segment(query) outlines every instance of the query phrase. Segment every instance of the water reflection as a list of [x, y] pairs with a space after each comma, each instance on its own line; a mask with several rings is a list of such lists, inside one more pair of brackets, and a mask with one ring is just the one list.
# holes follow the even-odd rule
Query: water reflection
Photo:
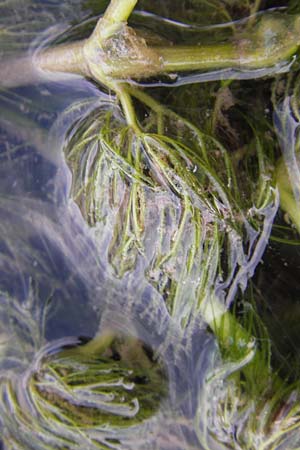
[[[39, 436], [33, 433], [30, 416], [35, 416], [31, 401], [25, 398], [32, 391], [28, 383], [40, 360], [48, 354], [78, 342], [78, 336], [92, 338], [104, 329], [115, 329], [132, 336], [139, 336], [158, 354], [166, 368], [168, 379], [168, 395], [159, 399], [163, 405], [158, 415], [144, 426], [139, 427], [139, 438], [132, 441], [132, 430], [117, 430], [114, 434], [91, 430], [91, 436], [83, 438], [76, 434], [76, 446], [94, 448], [91, 439], [97, 441], [97, 433], [101, 435], [107, 448], [118, 448], [118, 441], [122, 438], [122, 448], [183, 448], [186, 441], [197, 443], [197, 437], [191, 429], [191, 422], [197, 406], [196, 393], [210, 365], [213, 353], [217, 351], [213, 340], [204, 330], [195, 332], [192, 347], [190, 338], [185, 338], [170, 319], [163, 302], [151, 285], [139, 279], [124, 291], [124, 283], [109, 272], [108, 276], [105, 259], [95, 244], [94, 234], [84, 221], [75, 203], [69, 200], [70, 173], [57, 149], [65, 139], [65, 130], [91, 108], [91, 102], [74, 104], [71, 90], [69, 99], [72, 106], [65, 114], [56, 114], [45, 126], [45, 130], [51, 128], [51, 132], [39, 148], [33, 143], [24, 142], [23, 129], [14, 137], [11, 127], [2, 122], [2, 167], [0, 208], [1, 214], [1, 308], [0, 312], [1, 332], [1, 376], [2, 382], [1, 419], [2, 431], [5, 436], [5, 449], [61, 447], [61, 439], [71, 438], [67, 431], [56, 425], [48, 429], [58, 437], [47, 438], [47, 431], [41, 443]], [[18, 408], [14, 420], [9, 419], [14, 408]], [[187, 424], [183, 426], [177, 424], [178, 417]], [[18, 399], [12, 397], [12, 388], [18, 394]], [[22, 434], [17, 430], [22, 422]], [[56, 154], [50, 154], [52, 147]], [[41, 121], [35, 121], [37, 127]], [[19, 416], [21, 410], [25, 415]]]
[[[61, 439], [74, 439], [74, 431], [70, 434], [55, 421], [52, 425], [48, 423], [42, 442], [39, 433], [34, 434], [30, 417], [36, 418], [32, 402], [27, 397], [33, 388], [29, 383], [41, 360], [54, 348], [58, 350], [77, 343], [79, 335], [91, 339], [106, 329], [141, 338], [163, 362], [167, 375], [167, 394], [160, 397], [158, 413], [155, 407], [151, 413], [152, 419], [140, 424], [137, 437], [130, 428], [108, 431], [91, 428], [86, 436], [77, 434], [71, 448], [98, 448], [93, 442], [100, 440], [108, 448], [180, 449], [199, 445], [197, 434], [192, 427], [198, 405], [197, 399], [205, 383], [205, 379], [219, 359], [215, 338], [209, 335], [200, 322], [185, 334], [170, 317], [162, 297], [150, 283], [140, 276], [129, 282], [113, 275], [107, 264], [107, 257], [99, 247], [99, 240], [85, 222], [77, 206], [69, 197], [71, 177], [64, 160], [57, 150], [65, 140], [65, 130], [92, 107], [97, 100], [74, 103], [71, 90], [69, 99], [72, 107], [57, 115], [46, 125], [51, 131], [41, 147], [22, 142], [22, 132], [16, 137], [2, 123], [3, 139], [0, 210], [1, 216], [1, 306], [0, 310], [1, 336], [1, 424], [5, 439], [5, 449], [61, 447]], [[57, 154], [49, 154], [52, 147]], [[10, 413], [16, 408], [15, 417]], [[22, 433], [18, 429], [22, 422]], [[49, 437], [50, 432], [57, 437]]]

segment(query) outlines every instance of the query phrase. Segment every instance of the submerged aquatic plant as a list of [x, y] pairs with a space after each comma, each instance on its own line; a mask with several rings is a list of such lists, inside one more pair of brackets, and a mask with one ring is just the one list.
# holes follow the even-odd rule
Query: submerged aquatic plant
[[[249, 19], [233, 23], [226, 7], [221, 13], [229, 22], [223, 25], [225, 37], [220, 42], [182, 45], [165, 41], [126, 24], [137, 2], [133, 0], [112, 0], [89, 38], [40, 50], [33, 58], [11, 59], [0, 68], [5, 87], [18, 86], [22, 81], [19, 76], [6, 76], [16, 68], [25, 70], [23, 84], [43, 79], [44, 72], [70, 72], [91, 78], [107, 92], [101, 94], [98, 106], [84, 114], [67, 129], [63, 149], [66, 161], [72, 173], [71, 197], [89, 226], [102, 263], [110, 279], [121, 287], [125, 301], [118, 304], [131, 314], [142, 308], [139, 318], [160, 329], [168, 323], [156, 348], [157, 356], [136, 336], [130, 337], [112, 329], [106, 334], [102, 329], [87, 345], [72, 337], [46, 344], [42, 325], [47, 319], [47, 309], [26, 324], [25, 355], [15, 351], [7, 342], [14, 336], [23, 341], [24, 318], [17, 300], [5, 300], [0, 311], [15, 326], [6, 328], [1, 335], [1, 424], [5, 448], [92, 448], [183, 448], [290, 449], [299, 447], [299, 386], [288, 384], [272, 366], [268, 333], [256, 312], [254, 296], [249, 303], [245, 290], [266, 248], [280, 201], [299, 231], [298, 158], [298, 83], [290, 80], [297, 75], [300, 17], [283, 11], [258, 12], [259, 2], [248, 2]], [[186, 117], [183, 111], [191, 102], [183, 85], [182, 99], [167, 107], [158, 100], [156, 90], [148, 93], [139, 85], [182, 84], [222, 78], [229, 80], [215, 85], [215, 101], [211, 101], [211, 88], [204, 86], [202, 101], [209, 99], [208, 116]], [[240, 108], [238, 118], [229, 115], [245, 85], [230, 80], [271, 76], [289, 71], [287, 87], [278, 79], [273, 88], [275, 128], [280, 138], [277, 145], [270, 119], [257, 103]], [[212, 352], [202, 380], [199, 373], [194, 399], [186, 401], [176, 390], [181, 381], [183, 354], [191, 352], [196, 338], [203, 337], [203, 329], [215, 337], [219, 347]], [[160, 426], [160, 419], [174, 439], [169, 446]], [[142, 433], [147, 443], [133, 441], [132, 433]], [[172, 425], [181, 427], [181, 436], [172, 435]], [[9, 361], [23, 359], [17, 370]], [[283, 160], [278, 159], [280, 145], [284, 150]], [[209, 8], [218, 9], [217, 2], [208, 2]], [[179, 345], [176, 333], [187, 343]], [[191, 436], [192, 444], [185, 436], [186, 428]], [[12, 303], [17, 305], [10, 311], [6, 308]]]
[[76, 448], [103, 449], [120, 448], [121, 439], [127, 439], [134, 427], [155, 414], [166, 395], [167, 385], [163, 367], [151, 357], [151, 352], [139, 341], [131, 337], [103, 335], [97, 338], [97, 343], [81, 351], [82, 347], [78, 347], [78, 340], [70, 338], [57, 341], [53, 344], [48, 344], [37, 353], [27, 370], [19, 377], [14, 377], [1, 384], [1, 420], [4, 433], [4, 442], [7, 449], [42, 448]]
[[300, 175], [299, 152], [299, 135], [298, 130], [300, 117], [299, 100], [299, 80], [292, 73], [287, 80], [278, 80], [273, 89], [273, 100], [275, 107], [275, 125], [282, 151], [282, 155], [277, 164], [275, 175], [280, 194], [282, 208], [287, 212], [290, 219], [300, 233]]

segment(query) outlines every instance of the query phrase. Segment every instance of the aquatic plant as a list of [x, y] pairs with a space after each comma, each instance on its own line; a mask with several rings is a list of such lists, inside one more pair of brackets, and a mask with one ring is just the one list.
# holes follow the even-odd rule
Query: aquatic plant
[[[119, 329], [103, 330], [83, 346], [80, 339], [68, 338], [47, 345], [41, 325], [47, 318], [28, 320], [17, 300], [4, 295], [1, 312], [14, 326], [3, 333], [1, 388], [1, 420], [6, 448], [133, 448], [195, 448], [177, 435], [170, 447], [161, 434], [159, 421], [182, 425], [195, 435], [196, 448], [290, 449], [299, 447], [299, 387], [284, 380], [272, 365], [268, 333], [256, 310], [254, 294], [248, 301], [246, 288], [266, 248], [279, 203], [299, 230], [298, 126], [299, 118], [298, 93], [297, 72], [300, 17], [283, 11], [267, 11], [224, 27], [224, 39], [214, 44], [174, 44], [143, 33], [127, 23], [137, 2], [112, 0], [89, 38], [38, 50], [33, 59], [10, 59], [0, 69], [5, 88], [42, 79], [49, 72], [67, 72], [91, 78], [103, 89], [98, 105], [80, 116], [66, 131], [63, 151], [72, 175], [71, 196], [90, 228], [103, 265], [111, 278], [121, 285], [129, 312], [142, 307], [143, 313], [159, 329], [161, 316], [167, 317], [168, 325], [153, 354], [138, 336], [120, 333]], [[192, 81], [257, 78], [291, 72], [276, 81], [272, 89], [278, 146], [270, 119], [256, 102], [240, 110], [235, 127], [228, 115], [244, 85], [229, 81], [203, 88], [202, 101], [209, 99], [208, 117], [183, 115], [182, 109], [189, 106]], [[219, 345], [211, 354], [211, 362], [191, 404], [191, 413], [178, 394], [172, 404], [172, 390], [180, 377], [173, 374], [169, 360], [174, 347], [174, 372], [182, 370], [181, 353], [191, 351], [193, 339], [204, 331], [211, 333]], [[24, 364], [17, 372], [8, 365], [12, 354], [17, 361], [22, 357], [7, 342], [12, 335], [22, 334], [25, 327], [28, 347]], [[156, 91], [146, 92], [144, 86], [172, 85], [184, 85], [176, 100], [167, 107], [158, 99]], [[151, 437], [144, 447], [141, 441], [131, 444], [130, 437], [135, 431]], [[6, 74], [16, 68], [26, 70], [23, 79]], [[248, 3], [247, 13], [256, 13], [260, 2]], [[172, 326], [187, 343], [186, 347], [178, 345]], [[167, 402], [178, 410], [173, 415], [169, 414]], [[229, 21], [230, 15], [225, 7], [221, 12]], [[7, 312], [8, 304], [19, 306]], [[260, 88], [262, 94], [266, 87], [263, 80]], [[145, 306], [145, 290], [150, 293]], [[284, 157], [278, 158], [281, 145]], [[215, 89], [213, 102], [210, 89]], [[34, 301], [28, 309], [33, 313]], [[208, 2], [215, 9], [217, 2]]]
[[[300, 198], [299, 145], [298, 129], [300, 116], [299, 113], [299, 80], [291, 74], [287, 81], [279, 80], [274, 84], [273, 100], [275, 107], [276, 120], [275, 123], [282, 152], [282, 156], [277, 163], [275, 175], [280, 194], [282, 208], [287, 212], [290, 219], [299, 232], [300, 228], [299, 204]], [[282, 90], [285, 96], [283, 100]]]

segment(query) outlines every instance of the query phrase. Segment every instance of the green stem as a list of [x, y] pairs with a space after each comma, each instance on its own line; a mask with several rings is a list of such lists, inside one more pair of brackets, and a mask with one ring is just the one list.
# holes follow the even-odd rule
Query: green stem
[[163, 47], [155, 48], [161, 58], [162, 64], [161, 68], [164, 73], [214, 69], [218, 68], [220, 69], [235, 66], [239, 60], [239, 57], [235, 48], [230, 44], [223, 44], [225, 45], [205, 46], [185, 46]]
[[106, 349], [110, 346], [112, 342], [115, 337], [115, 332], [111, 330], [106, 329], [97, 338], [92, 340], [83, 346], [77, 346], [71, 349], [63, 350], [60, 354], [61, 357], [71, 357], [72, 355], [81, 354], [85, 355], [89, 354], [91, 355], [96, 353], [100, 354], [104, 353]]
[[111, 0], [109, 5], [107, 8], [103, 17], [107, 24], [113, 25], [114, 24], [118, 24], [121, 22], [127, 22], [127, 21], [135, 6], [138, 0]]
[[87, 41], [85, 40], [69, 44], [61, 45], [47, 49], [37, 54], [33, 57], [24, 57], [16, 59], [9, 59], [0, 63], [0, 87], [6, 88], [10, 88], [38, 83], [40, 83], [50, 78], [55, 74], [55, 79], [61, 78], [65, 78], [65, 74], [73, 74], [91, 78], [92, 76], [84, 55], [84, 48]]
[[123, 109], [127, 124], [134, 130], [137, 135], [141, 134], [141, 130], [138, 124], [136, 119], [136, 115], [132, 102], [130, 94], [126, 91], [126, 86], [121, 84], [116, 84], [115, 87], [115, 91], [119, 99]]
[[[246, 70], [254, 70], [272, 67], [280, 63], [285, 63], [297, 52], [298, 44], [292, 42], [290, 46], [284, 45], [272, 48], [273, 49], [264, 46], [256, 47], [254, 41], [248, 49], [241, 49], [238, 44], [227, 43], [218, 45], [153, 47], [148, 48], [156, 57], [153, 61], [149, 60], [136, 62], [134, 59], [124, 61], [120, 60], [120, 64], [114, 64], [108, 68], [110, 77], [121, 80], [123, 76], [128, 77], [135, 78], [135, 73], [139, 73], [139, 78], [146, 78], [152, 75], [155, 76], [170, 73], [193, 71], [203, 71], [229, 69]], [[159, 68], [156, 63], [157, 58], [160, 62]]]
[[94, 36], [100, 45], [118, 32], [122, 26], [127, 23], [127, 21], [137, 2], [137, 0], [111, 0], [102, 18], [98, 22], [92, 36]]
[[[0, 77], [2, 86], [8, 87], [21, 85], [23, 76], [25, 84], [34, 78], [32, 82], [41, 77], [41, 73], [35, 73], [35, 65], [45, 71], [74, 73], [89, 77], [111, 88], [116, 80], [141, 79], [164, 74], [178, 72], [219, 70], [228, 68], [240, 70], [253, 70], [271, 67], [281, 63], [287, 63], [297, 51], [300, 43], [300, 16], [275, 15], [267, 14], [260, 18], [260, 22], [244, 35], [240, 41], [235, 41], [213, 45], [176, 46], [162, 47], [149, 47], [144, 39], [124, 24], [137, 0], [124, 1], [112, 1], [105, 14], [103, 19], [100, 19], [93, 33], [89, 39], [66, 45], [55, 47], [40, 53], [33, 62], [29, 57], [19, 61], [20, 65], [18, 71], [18, 61], [3, 62], [0, 68]], [[113, 51], [117, 46], [116, 42], [123, 51]], [[115, 12], [112, 5], [117, 5]]]
[[53, 48], [48, 49], [36, 57], [36, 61], [38, 68], [44, 71], [58, 72], [62, 72], [86, 76], [87, 77], [91, 76], [88, 66], [85, 59], [83, 50], [86, 40], [77, 42], [65, 45], [61, 45]]

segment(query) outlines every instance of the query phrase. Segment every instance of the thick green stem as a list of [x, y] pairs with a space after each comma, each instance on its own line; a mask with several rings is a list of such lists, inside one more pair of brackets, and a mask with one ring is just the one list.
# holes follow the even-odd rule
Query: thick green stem
[[185, 46], [163, 47], [156, 48], [162, 63], [161, 68], [163, 73], [203, 70], [218, 69], [236, 66], [239, 62], [239, 56], [235, 48], [230, 44], [223, 44], [225, 45], [205, 46]]
[[138, 0], [111, 0], [111, 1], [104, 14], [104, 15], [98, 22], [93, 33], [93, 35], [100, 45], [108, 39], [117, 33], [124, 24], [126, 24], [128, 19], [134, 8]]
[[[40, 53], [32, 62], [29, 58], [16, 61], [3, 62], [0, 66], [0, 77], [2, 86], [10, 87], [37, 81], [41, 79], [41, 71], [36, 70], [36, 66], [44, 71], [62, 73], [73, 73], [89, 77], [111, 88], [112, 84], [116, 85], [116, 81], [134, 79], [141, 79], [175, 72], [219, 70], [229, 68], [239, 70], [252, 70], [272, 67], [282, 63], [287, 63], [297, 51], [300, 43], [300, 16], [269, 15], [263, 16], [258, 24], [240, 40], [214, 45], [177, 46], [161, 47], [149, 47], [143, 38], [124, 24], [137, 0], [124, 1], [116, 1], [111, 3], [102, 19], [100, 19], [91, 37], [87, 40], [48, 49]], [[112, 9], [116, 4], [116, 10]]]
[[44, 71], [67, 73], [82, 75], [87, 77], [91, 76], [87, 63], [85, 59], [83, 50], [86, 43], [85, 40], [70, 44], [57, 46], [57, 47], [47, 49], [46, 51], [37, 55], [36, 60], [36, 64], [38, 68]]
[[[103, 61], [103, 73], [106, 77], [116, 79], [140, 79], [175, 72], [219, 70], [229, 68], [240, 70], [251, 70], [267, 68], [282, 63], [287, 63], [297, 51], [300, 43], [300, 16], [293, 16], [274, 14], [266, 14], [249, 30], [245, 29], [245, 33], [241, 35], [239, 40], [230, 40], [226, 43], [218, 44], [185, 46], [151, 47], [131, 29], [126, 27], [113, 36], [112, 41], [106, 41], [107, 47], [104, 51], [109, 53], [109, 57], [102, 53]], [[118, 52], [113, 51], [116, 46], [116, 39], [118, 43]], [[101, 61], [95, 59], [94, 64], [101, 65]], [[99, 25], [101, 31], [101, 21]]]
[[138, 0], [112, 0], [107, 8], [103, 17], [107, 24], [113, 25], [118, 24], [121, 22], [127, 22], [127, 21], [135, 6]]
[[[270, 54], [259, 49], [240, 56], [237, 48], [229, 44], [210, 46], [182, 46], [147, 48], [147, 57], [139, 60], [120, 57], [109, 63], [100, 60], [93, 65], [98, 71], [91, 70], [88, 63], [88, 56], [84, 55], [83, 49], [86, 42], [79, 42], [74, 44], [59, 46], [45, 51], [38, 56], [34, 64], [28, 59], [9, 62], [0, 70], [2, 86], [11, 87], [23, 84], [27, 84], [35, 80], [42, 79], [42, 74], [35, 69], [40, 69], [46, 72], [69, 73], [93, 78], [110, 86], [110, 79], [122, 80], [130, 78], [137, 78], [141, 79], [171, 73], [193, 71], [200, 71], [219, 70], [228, 68], [244, 70], [253, 70], [272, 66], [283, 60], [279, 50], [278, 55]], [[286, 57], [291, 56], [297, 49], [292, 49]], [[106, 76], [108, 82], [104, 83]]]
[[218, 70], [228, 68], [246, 70], [251, 70], [260, 69], [273, 66], [283, 61], [291, 56], [296, 52], [297, 48], [291, 48], [285, 54], [279, 49], [275, 52], [271, 52], [264, 48], [254, 48], [242, 53], [238, 47], [230, 44], [226, 44], [215, 46], [205, 46], [189, 47], [185, 46], [158, 48], [157, 50], [162, 61], [162, 73], [208, 70]]
[[55, 79], [64, 78], [66, 74], [74, 74], [86, 77], [91, 79], [92, 76], [83, 52], [86, 41], [81, 41], [70, 44], [62, 45], [48, 49], [32, 57], [26, 57], [7, 60], [0, 63], [0, 87], [10, 88], [43, 82], [55, 74]]

